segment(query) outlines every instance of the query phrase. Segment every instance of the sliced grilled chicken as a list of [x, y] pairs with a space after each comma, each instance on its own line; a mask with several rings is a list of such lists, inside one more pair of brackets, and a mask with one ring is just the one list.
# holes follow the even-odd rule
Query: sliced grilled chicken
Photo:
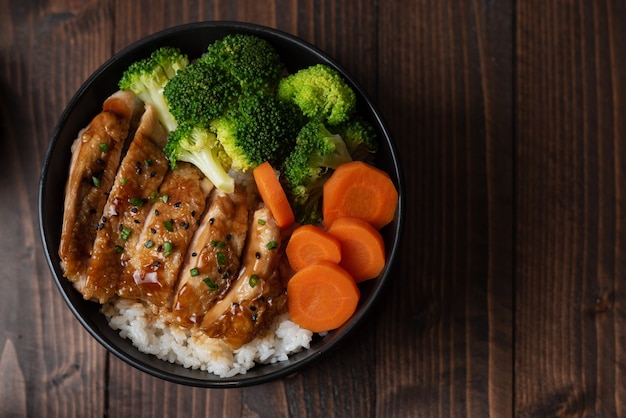
[[110, 193], [98, 220], [97, 231], [84, 285], [81, 290], [83, 297], [105, 303], [116, 293], [124, 266], [128, 261], [130, 254], [128, 249], [135, 247], [153, 201], [167, 171], [169, 164], [162, 150], [167, 138], [167, 133], [158, 120], [154, 109], [147, 105], [138, 128], [119, 167]]
[[97, 115], [73, 143], [69, 175], [65, 190], [64, 213], [59, 254], [62, 267], [67, 278], [80, 288], [84, 285], [84, 278], [102, 210], [107, 198], [107, 194], [111, 188], [125, 142], [128, 136], [131, 123], [137, 110], [135, 97], [132, 93], [119, 91], [105, 100], [102, 112]]
[[228, 290], [232, 281], [236, 278], [245, 241], [248, 225], [247, 194], [237, 187], [234, 193], [227, 194], [217, 189], [213, 191], [209, 208], [205, 213], [188, 249], [184, 264], [181, 269], [172, 311], [177, 321], [183, 325], [190, 325], [201, 322], [204, 315]]
[[179, 161], [177, 169], [169, 171], [159, 189], [159, 197], [151, 208], [137, 242], [128, 251], [130, 258], [125, 268], [122, 282], [118, 289], [118, 294], [123, 297], [134, 297], [149, 301], [158, 306], [171, 306], [173, 299], [173, 293], [187, 249], [200, 222], [200, 218], [205, 209], [208, 197], [213, 187], [212, 183], [195, 166]]
[[277, 267], [280, 261], [280, 252], [281, 236], [279, 227], [267, 208], [262, 208], [255, 211], [250, 223], [248, 235], [239, 276], [233, 283], [228, 293], [205, 314], [201, 326], [210, 337], [223, 339], [231, 348], [236, 349], [249, 342], [262, 332], [267, 329], [277, 314], [284, 312], [286, 301], [285, 289], [280, 280]]

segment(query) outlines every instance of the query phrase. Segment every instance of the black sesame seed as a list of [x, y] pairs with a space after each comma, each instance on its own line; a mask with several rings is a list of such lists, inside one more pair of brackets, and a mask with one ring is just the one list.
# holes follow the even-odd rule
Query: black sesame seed
[[251, 320], [255, 322], [256, 320], [257, 322], [257, 314], [255, 313], [251, 316]]
[[138, 208], [137, 207], [133, 207], [129, 210], [133, 213], [137, 213], [138, 212]]
[[156, 208], [154, 212], [155, 216], [158, 216], [159, 214], [158, 208], [157, 210]]
[[156, 171], [151, 171], [150, 173], [150, 177], [152, 178], [156, 176]]
[[252, 311], [253, 311], [253, 312], [257, 310], [256, 306], [253, 305], [248, 308]]
[[99, 158], [96, 161], [96, 163], [100, 165], [104, 165], [105, 163], [105, 161], [103, 159]]
[[221, 274], [223, 270], [221, 266], [219, 268], [218, 266], [217, 272]]
[[176, 202], [173, 206], [176, 208], [179, 208], [182, 204], [182, 202], [178, 201], [180, 202]]
[[118, 227], [118, 230], [121, 232], [123, 230], [123, 226], [121, 223]]
[[157, 232], [155, 228], [150, 228], [150, 232], [154, 234], [156, 234], [156, 232]]
[[158, 261], [156, 261], [152, 264], [156, 267], [159, 267], [160, 266], [160, 262]]
[[102, 223], [105, 223], [106, 222], [106, 218], [104, 215], [101, 219]]
[[261, 258], [261, 256], [260, 252], [256, 252], [255, 255], [256, 258], [259, 259]]
[[195, 217], [196, 214], [195, 210], [192, 210], [191, 215], [193, 217]]
[[228, 233], [230, 234], [227, 234], [225, 238], [227, 240], [225, 241], [229, 241], [232, 237], [232, 234]]
[[135, 224], [139, 224], [140, 222], [140, 220], [136, 219], [134, 221]]
[[157, 252], [161, 252], [163, 250], [163, 246], [161, 245], [160, 244], [157, 248]]
[[209, 224], [212, 225], [213, 225], [214, 221], [214, 218], [210, 218], [209, 220]]
[[197, 253], [196, 252], [192, 252], [191, 256], [192, 254], [192, 257], [196, 257], [197, 255]]

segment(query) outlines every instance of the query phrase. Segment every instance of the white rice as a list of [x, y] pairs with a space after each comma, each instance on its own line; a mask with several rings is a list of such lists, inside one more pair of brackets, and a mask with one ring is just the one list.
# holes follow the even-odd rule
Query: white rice
[[238, 349], [233, 350], [221, 340], [209, 337], [198, 329], [187, 329], [171, 323], [152, 309], [140, 302], [124, 299], [120, 299], [104, 306], [103, 311], [113, 329], [118, 330], [121, 337], [128, 339], [142, 352], [154, 355], [160, 359], [173, 363], [177, 363], [187, 368], [204, 370], [222, 377], [229, 377], [239, 374], [244, 374], [256, 364], [266, 364], [287, 360], [289, 355], [309, 348], [313, 333], [290, 321], [287, 313], [278, 317], [268, 332]]

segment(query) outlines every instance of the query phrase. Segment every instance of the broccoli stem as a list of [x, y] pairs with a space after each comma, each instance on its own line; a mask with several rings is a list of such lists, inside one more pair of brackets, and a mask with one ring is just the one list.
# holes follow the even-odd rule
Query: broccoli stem
[[177, 160], [189, 162], [199, 168], [208, 179], [213, 183], [215, 187], [227, 193], [234, 193], [234, 179], [229, 175], [227, 171], [223, 169], [221, 163], [211, 150], [197, 150], [192, 152], [188, 151], [181, 151], [177, 158]]

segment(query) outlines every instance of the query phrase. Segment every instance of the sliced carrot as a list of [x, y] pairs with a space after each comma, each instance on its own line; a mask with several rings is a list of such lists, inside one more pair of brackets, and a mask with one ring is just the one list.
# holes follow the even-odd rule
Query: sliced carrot
[[393, 220], [398, 201], [398, 193], [389, 175], [385, 172], [369, 164], [359, 161], [354, 161], [339, 166], [324, 185], [323, 190], [323, 200], [322, 204], [323, 210], [324, 224], [328, 227], [339, 217], [353, 217], [365, 220], [378, 230]]
[[308, 265], [312, 264], [318, 261], [323, 260], [339, 263], [341, 259], [341, 249], [339, 241], [334, 237], [316, 226], [310, 225], [303, 225], [296, 228], [293, 232], [286, 247], [286, 254], [289, 262], [292, 268], [297, 271]]
[[302, 327], [314, 332], [329, 331], [340, 327], [352, 316], [356, 309], [360, 296], [360, 292], [354, 280], [345, 270], [335, 263], [327, 261], [320, 261], [303, 268], [295, 273], [288, 283], [287, 290], [287, 304], [291, 320]]
[[286, 228], [292, 225], [295, 221], [295, 217], [284, 190], [273, 168], [268, 161], [257, 166], [253, 171], [253, 176], [262, 199], [271, 212], [276, 221], [281, 228]]
[[341, 245], [341, 251], [342, 257], [340, 266], [350, 273], [357, 283], [377, 277], [385, 266], [385, 253], [384, 242], [382, 236], [372, 225], [358, 218], [352, 218], [344, 217], [335, 220], [327, 232], [338, 239]]

